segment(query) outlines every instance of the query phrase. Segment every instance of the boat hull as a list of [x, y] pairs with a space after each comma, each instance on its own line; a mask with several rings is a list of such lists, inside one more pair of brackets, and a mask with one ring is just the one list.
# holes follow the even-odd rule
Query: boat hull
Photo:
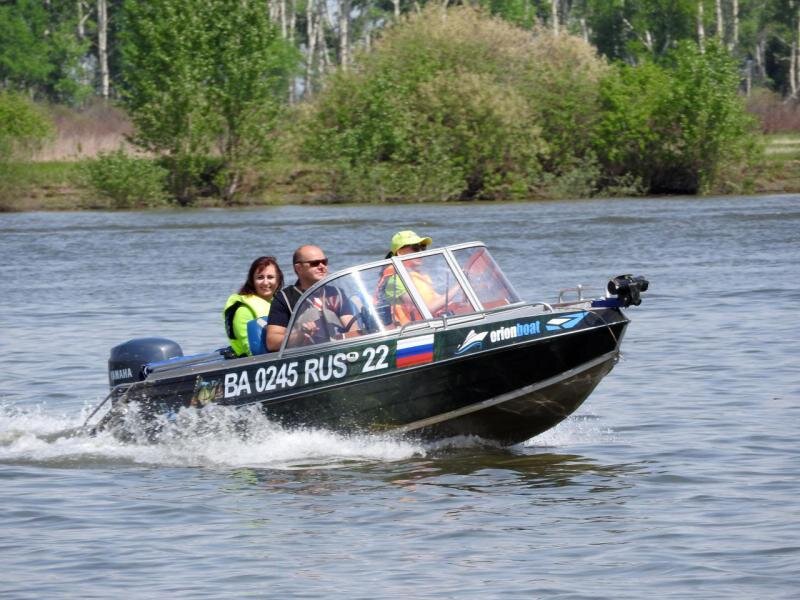
[[536, 342], [518, 344], [491, 353], [470, 355], [444, 363], [438, 362], [426, 367], [394, 373], [383, 378], [359, 382], [284, 401], [266, 401], [262, 403], [268, 418], [290, 427], [304, 426], [329, 428], [346, 431], [382, 431], [407, 434], [429, 439], [472, 435], [504, 444], [515, 444], [526, 440], [554, 426], [574, 412], [615, 364], [624, 325], [618, 325], [613, 336], [605, 329], [593, 329]]
[[[397, 340], [380, 341], [343, 352], [331, 352], [307, 359], [290, 357], [228, 369], [145, 382], [131, 389], [124, 402], [118, 402], [100, 426], [109, 429], [122, 422], [129, 401], [137, 401], [147, 415], [174, 413], [185, 407], [201, 406], [207, 402], [237, 406], [260, 405], [269, 419], [289, 428], [322, 428], [344, 432], [380, 432], [432, 439], [460, 436], [476, 436], [505, 445], [520, 443], [554, 426], [574, 412], [615, 364], [628, 320], [617, 308], [567, 314], [572, 320], [571, 330], [550, 327], [554, 314], [518, 315], [510, 320], [452, 326], [430, 334], [431, 354], [406, 354], [407, 345]], [[281, 372], [288, 383], [285, 390], [257, 390], [269, 387], [267, 375]], [[328, 379], [319, 367], [327, 359]], [[466, 344], [472, 338], [483, 340], [482, 344]], [[312, 359], [315, 376], [308, 377]], [[211, 389], [204, 397], [199, 391]]]

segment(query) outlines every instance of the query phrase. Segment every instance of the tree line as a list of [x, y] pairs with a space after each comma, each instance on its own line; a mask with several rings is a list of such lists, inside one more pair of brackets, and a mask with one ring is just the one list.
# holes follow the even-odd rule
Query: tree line
[[[743, 168], [757, 151], [739, 93], [743, 82], [754, 81], [791, 94], [797, 66], [797, 8], [794, 1], [733, 2], [684, 0], [584, 1], [487, 0], [482, 7], [410, 2], [291, 0], [96, 0], [20, 0], [0, 5], [0, 58], [0, 114], [24, 96], [77, 104], [94, 95], [115, 98], [125, 107], [135, 126], [134, 143], [152, 158], [132, 157], [119, 152], [102, 156], [89, 168], [89, 179], [120, 206], [176, 200], [184, 205], [211, 194], [227, 202], [259, 185], [263, 166], [275, 158], [311, 165], [324, 178], [327, 197], [332, 200], [459, 199], [498, 199], [622, 193], [699, 192], [744, 186]], [[755, 66], [742, 72], [744, 49], [759, 38], [770, 40]], [[31, 127], [17, 138], [34, 141], [38, 131]]]
[[[739, 63], [745, 86], [765, 86], [785, 96], [797, 98], [800, 91], [800, 0], [477, 0], [463, 3], [481, 7], [525, 29], [541, 27], [582, 37], [607, 58], [632, 64], [663, 55], [684, 40], [693, 40], [702, 46], [711, 39], [724, 46]], [[131, 22], [126, 13], [145, 3], [128, 0], [6, 0], [0, 3], [0, 86], [5, 89], [23, 90], [38, 99], [79, 105], [92, 97], [120, 97], [126, 85], [123, 64]], [[369, 48], [383, 29], [404, 15], [421, 11], [429, 2], [422, 0], [262, 0], [256, 3], [277, 29], [280, 36], [303, 57], [287, 99], [291, 102], [313, 94], [322, 84], [326, 73], [351, 65], [354, 50]], [[249, 2], [237, 9], [232, 1], [229, 8], [233, 12], [251, 6]], [[437, 0], [436, 4], [448, 5], [448, 0]]]

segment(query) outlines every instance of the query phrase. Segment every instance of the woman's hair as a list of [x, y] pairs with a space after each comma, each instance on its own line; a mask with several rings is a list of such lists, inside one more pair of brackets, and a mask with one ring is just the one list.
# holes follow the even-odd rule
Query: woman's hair
[[276, 290], [277, 291], [284, 287], [284, 276], [274, 256], [263, 256], [254, 260], [250, 266], [246, 281], [241, 287], [238, 294], [256, 294], [256, 290], [253, 282], [255, 274], [259, 271], [270, 265], [274, 265], [276, 271], [278, 284]]

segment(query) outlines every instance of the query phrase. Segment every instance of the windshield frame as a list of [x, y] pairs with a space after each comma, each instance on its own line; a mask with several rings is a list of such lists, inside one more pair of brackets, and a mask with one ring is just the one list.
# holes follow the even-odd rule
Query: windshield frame
[[[393, 266], [424, 319], [412, 322], [393, 329], [384, 329], [357, 337], [323, 342], [309, 346], [287, 347], [289, 335], [298, 317], [298, 311], [294, 309], [286, 328], [286, 334], [279, 350], [273, 354], [278, 357], [308, 352], [312, 348], [327, 348], [333, 345], [339, 345], [364, 340], [373, 340], [401, 335], [407, 331], [446, 324], [449, 317], [445, 316], [436, 317], [431, 314], [403, 262], [410, 258], [431, 256], [441, 254], [467, 297], [475, 309], [469, 316], [484, 314], [524, 304], [522, 300], [497, 308], [485, 308], [470, 284], [453, 252], [467, 248], [483, 247], [488, 252], [486, 245], [480, 241], [473, 241], [425, 250], [420, 252], [360, 264], [332, 273], [305, 290], [295, 305], [295, 309], [317, 290], [326, 285], [334, 284], [337, 279], [363, 271], [379, 267]], [[363, 286], [363, 279], [359, 276], [353, 277]], [[510, 283], [511, 290], [519, 299], [519, 295]], [[451, 318], [460, 319], [466, 315], [459, 315]]]

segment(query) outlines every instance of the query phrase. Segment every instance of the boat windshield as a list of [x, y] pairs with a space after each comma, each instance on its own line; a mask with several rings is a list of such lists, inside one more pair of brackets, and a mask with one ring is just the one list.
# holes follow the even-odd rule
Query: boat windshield
[[[405, 321], [398, 319], [401, 325], [408, 321], [425, 320], [428, 316], [413, 309], [420, 303], [427, 307], [427, 312], [433, 317], [469, 314], [477, 311], [478, 307], [473, 304], [450, 266], [443, 253], [427, 255], [410, 255], [401, 261], [411, 283], [412, 295], [407, 294], [404, 286], [398, 290], [394, 290], [387, 286], [387, 296], [402, 306], [406, 303], [404, 315], [395, 315], [407, 317]], [[411, 307], [411, 297], [416, 294], [417, 302]]]
[[386, 326], [378, 311], [374, 298], [374, 294], [386, 265], [381, 265], [349, 272], [330, 279], [322, 286], [315, 289], [298, 304], [295, 311], [295, 316], [287, 343], [287, 348], [299, 347], [369, 334], [385, 330]]
[[468, 282], [484, 309], [490, 309], [522, 301], [486, 248], [482, 245], [454, 250], [453, 253]]
[[[294, 348], [387, 331], [413, 323], [439, 317], [465, 315], [518, 302], [519, 298], [485, 247], [476, 245], [452, 249], [441, 249], [396, 257], [389, 261], [358, 268], [332, 276], [302, 299], [297, 305], [285, 348]], [[472, 290], [465, 289], [464, 281]]]

